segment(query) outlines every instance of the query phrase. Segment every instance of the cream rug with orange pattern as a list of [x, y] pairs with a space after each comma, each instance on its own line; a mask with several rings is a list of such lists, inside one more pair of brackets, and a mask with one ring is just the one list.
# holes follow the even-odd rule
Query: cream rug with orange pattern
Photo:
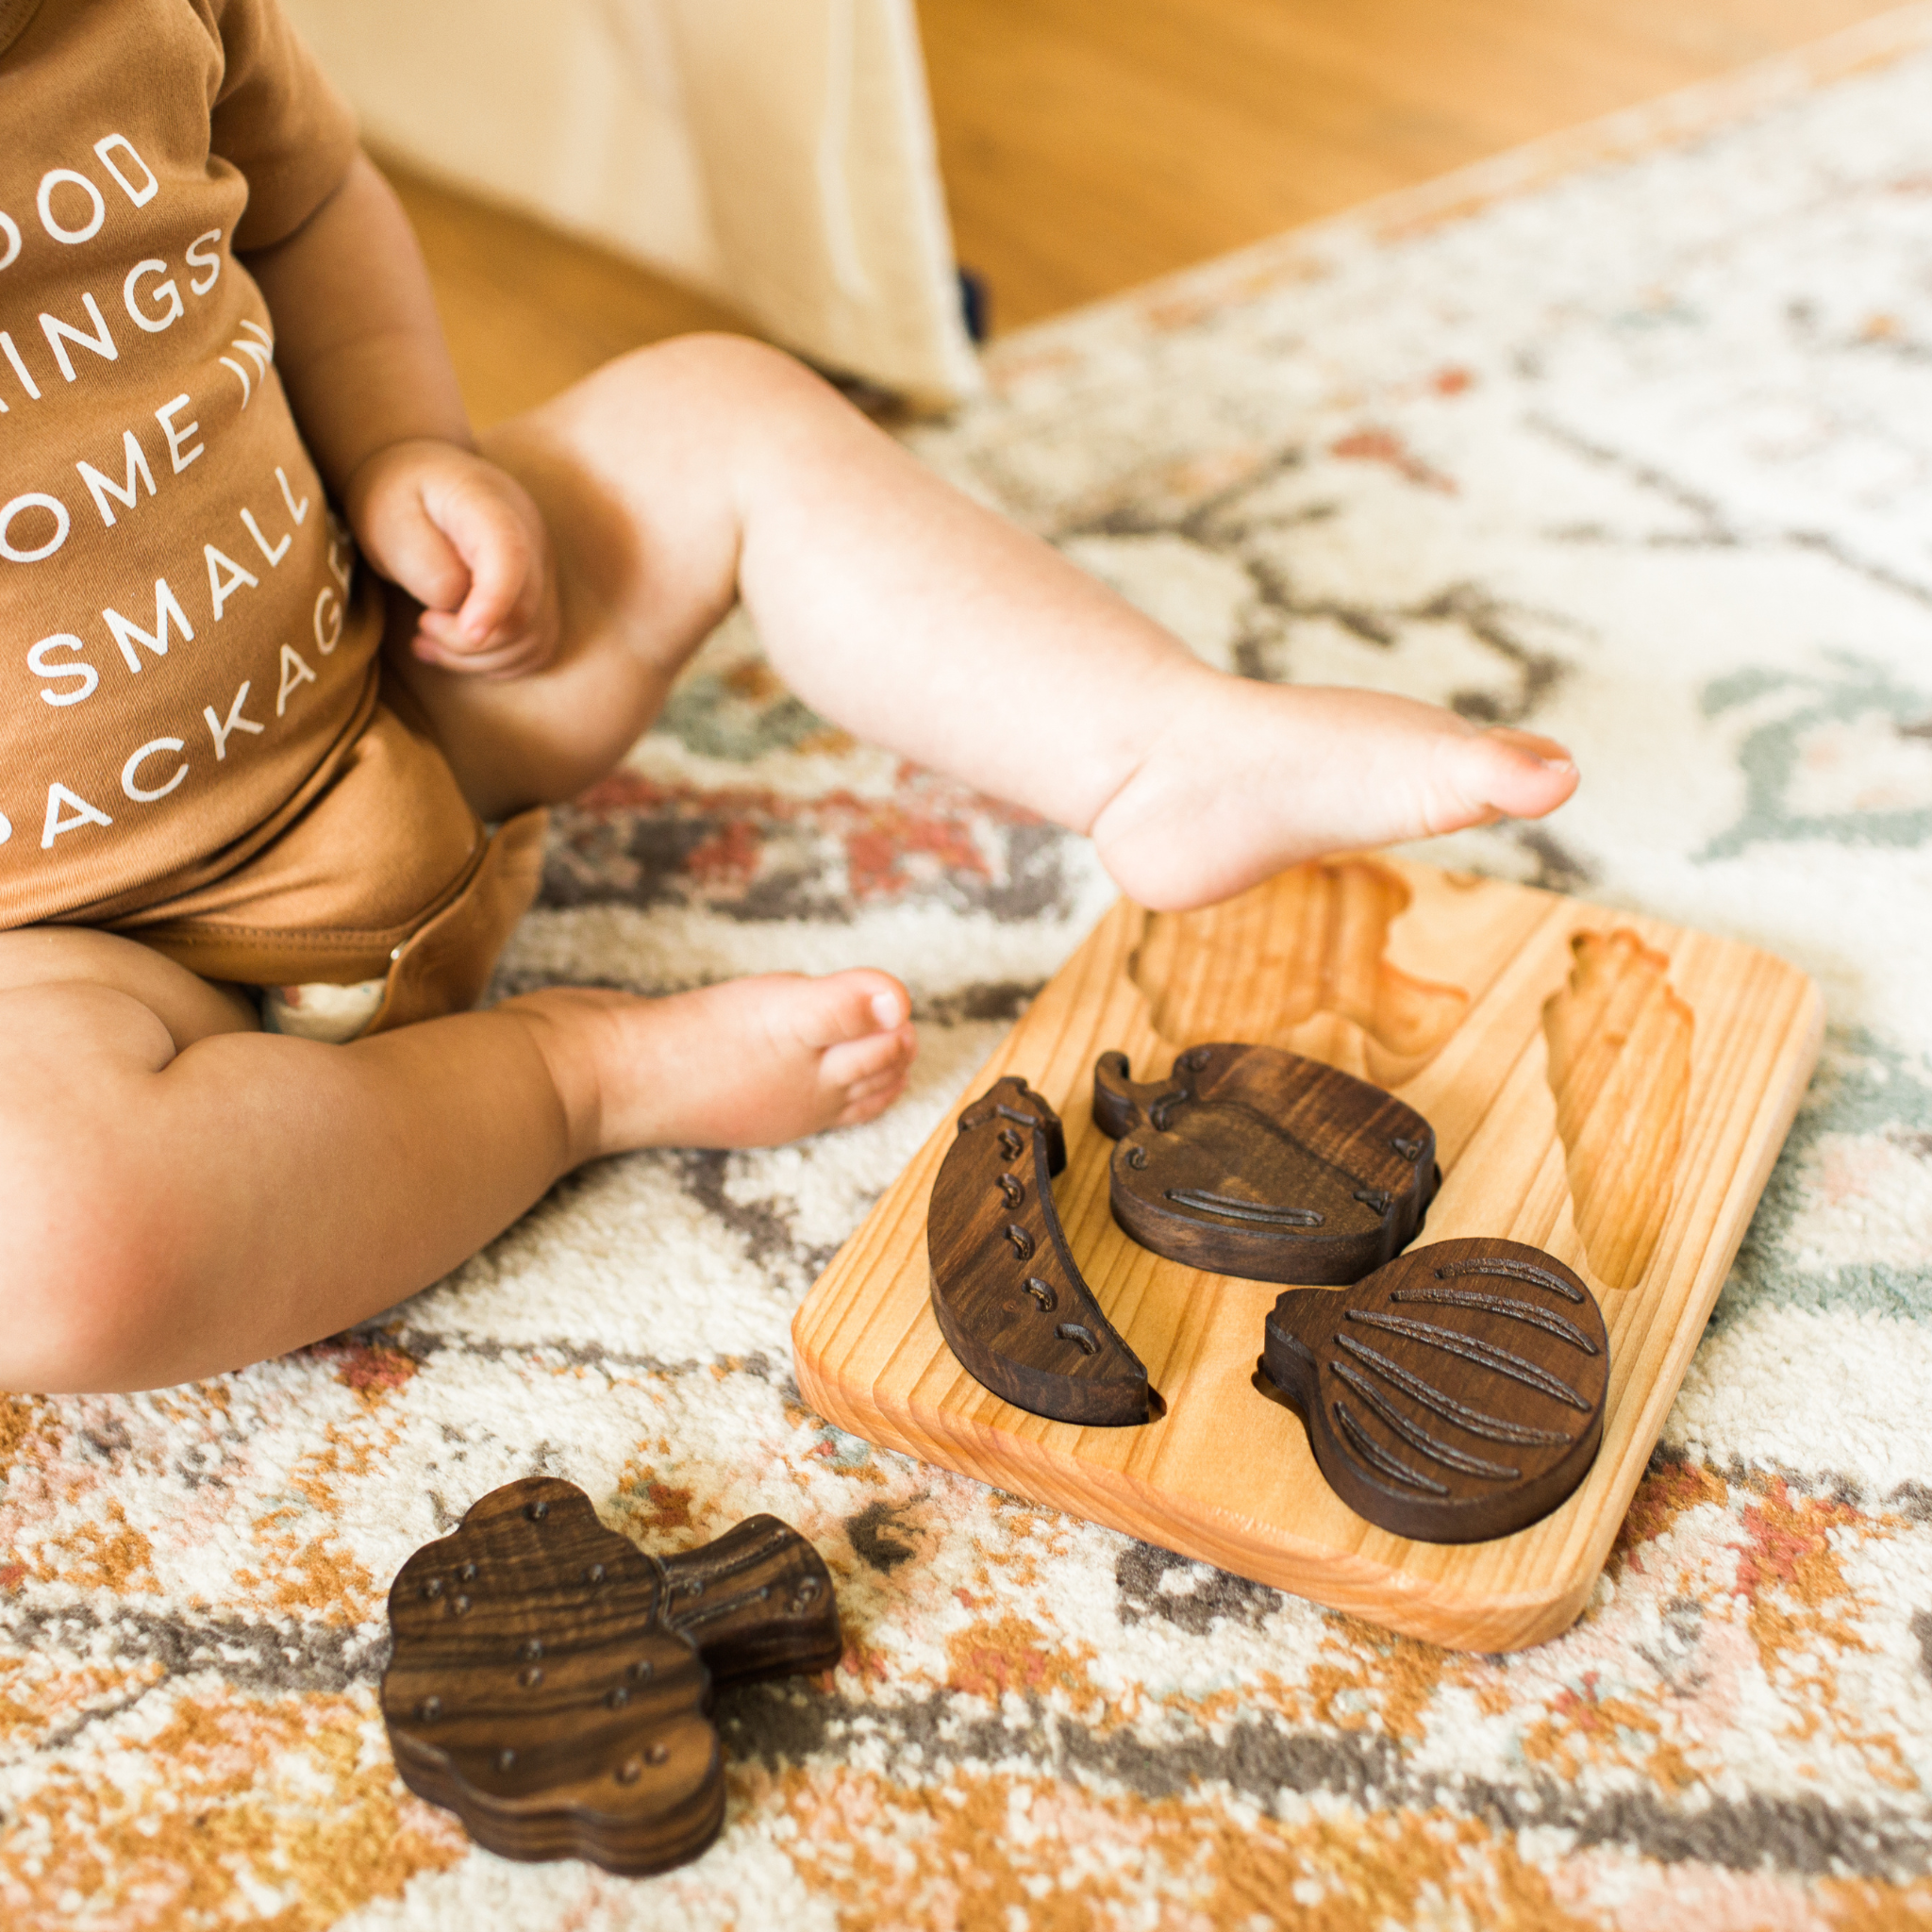
[[[1380, 684], [1557, 733], [1579, 751], [1588, 785], [1549, 825], [1465, 835], [1440, 856], [1767, 944], [1819, 976], [1832, 1018], [1826, 1058], [1598, 1590], [1572, 1633], [1507, 1658], [1437, 1651], [848, 1440], [798, 1405], [787, 1325], [803, 1291], [1110, 896], [1084, 845], [840, 738], [776, 688], [741, 625], [722, 632], [629, 767], [559, 817], [543, 901], [514, 941], [505, 984], [579, 979], [662, 989], [746, 970], [880, 962], [917, 990], [925, 1044], [912, 1095], [878, 1124], [773, 1154], [640, 1154], [577, 1174], [467, 1268], [366, 1329], [215, 1382], [131, 1399], [0, 1401], [0, 1920], [12, 1928], [688, 1928], [1379, 1926], [1867, 1927], [1932, 1917], [1932, 13], [1917, 8], [1819, 54], [1507, 160], [1000, 345], [985, 402], [914, 439], [920, 451], [1247, 675]], [[720, 1700], [732, 1763], [724, 1834], [702, 1860], [653, 1882], [494, 1859], [397, 1783], [375, 1706], [388, 1579], [487, 1489], [541, 1470], [582, 1484], [610, 1524], [669, 1551], [768, 1508], [813, 1538], [836, 1574], [850, 1647], [836, 1673]]]

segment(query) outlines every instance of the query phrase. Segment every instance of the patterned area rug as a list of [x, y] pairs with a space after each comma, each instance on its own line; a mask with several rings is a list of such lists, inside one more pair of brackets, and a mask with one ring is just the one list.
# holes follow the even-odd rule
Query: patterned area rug
[[[1463, 836], [1433, 856], [1715, 929], [1776, 949], [1820, 977], [1833, 1023], [1825, 1061], [1590, 1607], [1561, 1641], [1509, 1657], [1440, 1652], [848, 1440], [800, 1407], [789, 1371], [789, 1315], [816, 1274], [1110, 896], [1084, 845], [841, 738], [778, 689], [741, 626], [722, 632], [628, 768], [560, 816], [542, 904], [515, 941], [505, 985], [576, 979], [662, 990], [745, 970], [877, 961], [915, 987], [925, 1042], [913, 1094], [880, 1124], [774, 1154], [643, 1154], [580, 1173], [458, 1274], [369, 1327], [223, 1380], [132, 1399], [0, 1401], [0, 1915], [10, 1927], [1880, 1927], [1932, 1917], [1932, 16], [1921, 9], [1805, 61], [1545, 147], [1003, 345], [984, 406], [914, 439], [923, 454], [1248, 675], [1385, 685], [1561, 735], [1580, 753], [1585, 791], [1549, 825]], [[389, 1577], [487, 1489], [536, 1471], [581, 1483], [610, 1525], [668, 1552], [767, 1508], [813, 1538], [837, 1577], [850, 1646], [835, 1673], [720, 1699], [732, 1764], [724, 1836], [700, 1863], [649, 1883], [493, 1859], [396, 1782], [375, 1702]]]

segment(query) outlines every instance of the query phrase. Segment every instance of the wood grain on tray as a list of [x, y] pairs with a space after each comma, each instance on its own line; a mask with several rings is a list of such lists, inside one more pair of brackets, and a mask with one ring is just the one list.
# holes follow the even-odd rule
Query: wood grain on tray
[[[1376, 855], [1304, 865], [1219, 908], [1173, 916], [1119, 903], [1040, 995], [967, 1091], [1019, 1074], [1061, 1118], [1068, 1159], [1053, 1189], [1061, 1229], [1099, 1307], [1165, 1401], [1141, 1426], [1096, 1428], [1046, 1419], [1007, 1404], [966, 1373], [946, 1344], [930, 1307], [925, 1215], [959, 1108], [948, 1114], [811, 1291], [792, 1325], [803, 1397], [843, 1429], [1410, 1633], [1472, 1649], [1508, 1649], [1546, 1639], [1574, 1620], [1600, 1569], [1817, 1059], [1823, 1004], [1807, 977], [1769, 954], [1707, 934], [1555, 894]], [[1188, 1267], [1137, 1246], [1112, 1222], [1110, 1143], [1091, 1116], [1092, 1066], [1110, 1049], [1147, 1068], [1214, 1041], [1272, 1043], [1384, 1085], [1433, 1125], [1442, 1175], [1423, 1239], [1495, 1238], [1544, 1249], [1589, 1286], [1603, 1307], [1611, 1358], [1600, 1452], [1576, 1491], [1535, 1525], [1492, 1541], [1441, 1546], [1406, 1539], [1363, 1521], [1324, 1481], [1298, 1418], [1253, 1386], [1274, 1287]]]

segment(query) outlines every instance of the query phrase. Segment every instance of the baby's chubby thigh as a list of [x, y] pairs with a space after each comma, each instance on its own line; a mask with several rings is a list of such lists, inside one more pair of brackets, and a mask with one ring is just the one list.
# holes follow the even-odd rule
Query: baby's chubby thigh
[[149, 1386], [126, 1377], [127, 1343], [156, 1313], [168, 1263], [179, 1247], [170, 1210], [193, 1194], [203, 1174], [214, 1178], [237, 1130], [228, 1109], [217, 1108], [200, 1135], [158, 1119], [149, 1103], [169, 1090], [169, 1074], [188, 1050], [221, 1036], [252, 1033], [258, 1024], [251, 998], [210, 982], [135, 941], [88, 929], [40, 926], [0, 932], [0, 1389], [14, 1391]]
[[[125, 995], [154, 1016], [179, 1052], [196, 1041], [221, 1034], [259, 1030], [258, 1004], [249, 991], [206, 979], [144, 944], [115, 934], [65, 925], [39, 925], [0, 932], [0, 1015], [12, 1004], [10, 996], [38, 989], [93, 988]], [[0, 1078], [4, 1078], [7, 1027], [0, 1023]]]

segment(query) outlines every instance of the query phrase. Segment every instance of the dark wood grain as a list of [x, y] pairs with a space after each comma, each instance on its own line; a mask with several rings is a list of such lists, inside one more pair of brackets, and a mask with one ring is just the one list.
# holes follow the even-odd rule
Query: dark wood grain
[[774, 1516], [753, 1516], [704, 1549], [658, 1558], [602, 1525], [583, 1491], [558, 1478], [531, 1477], [494, 1491], [471, 1507], [456, 1533], [417, 1550], [398, 1574], [388, 1599], [394, 1651], [381, 1684], [382, 1707], [400, 1775], [416, 1794], [454, 1810], [477, 1842], [505, 1857], [527, 1861], [578, 1856], [621, 1874], [655, 1873], [699, 1855], [718, 1832], [724, 1809], [722, 1750], [708, 1715], [713, 1683], [831, 1667], [841, 1654], [839, 1620], [829, 1573], [812, 1546]]
[[1599, 1306], [1578, 1275], [1541, 1249], [1499, 1239], [1463, 1239], [1416, 1248], [1348, 1290], [1292, 1289], [1279, 1296], [1268, 1319], [1257, 1387], [1272, 1384], [1302, 1417], [1317, 1463], [1340, 1497], [1365, 1519], [1402, 1537], [1462, 1544], [1511, 1534], [1554, 1510], [1583, 1481], [1602, 1439], [1610, 1350]]
[[1195, 1046], [1177, 1056], [1165, 1081], [1135, 1083], [1124, 1055], [1108, 1052], [1095, 1062], [1093, 1110], [1096, 1124], [1118, 1140], [1109, 1169], [1114, 1219], [1133, 1240], [1170, 1258], [1208, 1272], [1273, 1282], [1340, 1284], [1358, 1280], [1396, 1256], [1418, 1233], [1440, 1179], [1433, 1129], [1421, 1114], [1377, 1087], [1324, 1063], [1271, 1046], [1222, 1042]]
[[1145, 1368], [1106, 1319], [1070, 1253], [1054, 1202], [1051, 1182], [1065, 1165], [1064, 1134], [1057, 1113], [1022, 1078], [1008, 1074], [965, 1109], [934, 1184], [926, 1223], [932, 1307], [947, 1342], [967, 1372], [1005, 1400], [1035, 1414], [1090, 1425], [1131, 1425], [1148, 1421], [1153, 1406]]

